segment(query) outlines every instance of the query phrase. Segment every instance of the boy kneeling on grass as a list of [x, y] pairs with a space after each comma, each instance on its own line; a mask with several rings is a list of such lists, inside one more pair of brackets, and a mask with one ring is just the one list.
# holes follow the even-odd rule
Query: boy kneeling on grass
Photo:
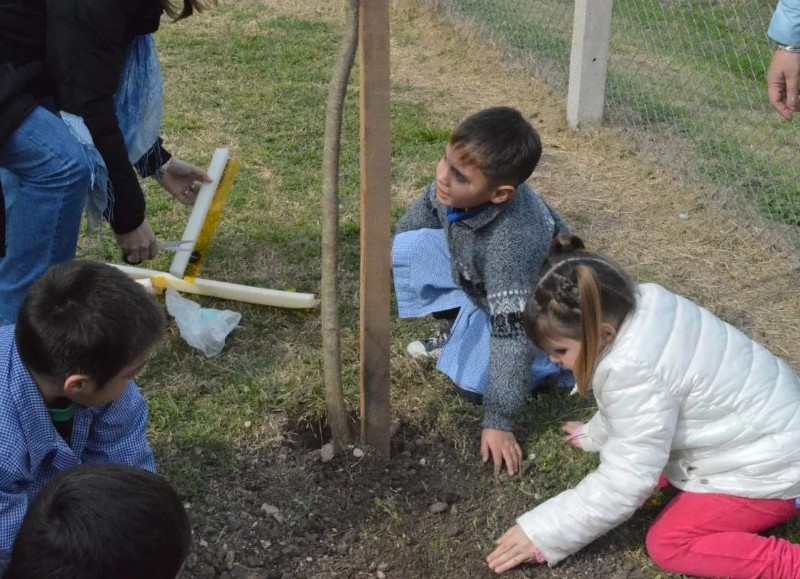
[[484, 405], [480, 453], [485, 463], [492, 457], [496, 473], [505, 465], [510, 476], [518, 472], [523, 454], [513, 434], [513, 421], [529, 392], [548, 378], [570, 388], [575, 384], [571, 374], [564, 372], [527, 341], [522, 324], [522, 314], [527, 296], [535, 284], [554, 237], [569, 230], [558, 214], [526, 183], [541, 157], [542, 149], [538, 133], [518, 111], [505, 106], [482, 110], [465, 119], [454, 131], [437, 166], [434, 180], [397, 223], [392, 252], [394, 280], [400, 318], [428, 316], [441, 319], [443, 327], [435, 338], [409, 344], [410, 355], [438, 357], [437, 368], [450, 377], [464, 396]]
[[118, 463], [155, 471], [154, 457], [146, 439], [148, 412], [145, 401], [133, 380], [164, 333], [164, 315], [155, 300], [139, 285], [111, 266], [92, 262], [74, 261], [53, 266], [33, 284], [20, 309], [17, 324], [0, 328], [0, 457], [0, 574], [6, 568], [11, 547], [29, 504], [33, 498], [56, 473], [83, 463]]
[[58, 473], [37, 495], [26, 514], [14, 544], [10, 567], [4, 579], [174, 579], [178, 577], [189, 550], [191, 535], [190, 525], [184, 506], [173, 488], [159, 476], [139, 468], [120, 465], [81, 465]]

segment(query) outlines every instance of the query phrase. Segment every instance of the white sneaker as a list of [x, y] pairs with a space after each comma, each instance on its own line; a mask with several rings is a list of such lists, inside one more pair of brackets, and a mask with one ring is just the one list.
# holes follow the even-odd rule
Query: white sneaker
[[420, 358], [427, 358], [438, 359], [442, 347], [449, 337], [452, 324], [447, 320], [443, 320], [438, 327], [434, 336], [428, 339], [414, 341], [408, 344], [406, 350], [411, 357]]

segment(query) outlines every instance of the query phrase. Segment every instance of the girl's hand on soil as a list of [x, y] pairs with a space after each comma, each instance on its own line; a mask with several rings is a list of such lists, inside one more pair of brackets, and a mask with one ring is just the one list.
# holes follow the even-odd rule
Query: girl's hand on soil
[[563, 441], [569, 443], [578, 448], [583, 448], [580, 440], [585, 426], [584, 422], [574, 421], [567, 421], [561, 427], [561, 431], [566, 434], [562, 438]]
[[496, 476], [502, 469], [503, 462], [505, 462], [508, 474], [512, 476], [518, 472], [522, 461], [522, 451], [512, 432], [486, 428], [482, 430], [480, 453], [484, 463], [488, 462], [490, 456], [494, 461], [494, 469]]
[[504, 533], [496, 542], [497, 546], [495, 550], [487, 556], [486, 562], [491, 570], [499, 574], [515, 567], [523, 563], [545, 562], [544, 557], [526, 535], [519, 525], [515, 525]]

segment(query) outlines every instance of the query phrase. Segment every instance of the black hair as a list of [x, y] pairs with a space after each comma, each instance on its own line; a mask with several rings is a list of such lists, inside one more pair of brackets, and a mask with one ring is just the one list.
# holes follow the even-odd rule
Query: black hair
[[28, 369], [60, 381], [73, 374], [85, 374], [94, 379], [99, 387], [149, 351], [163, 336], [165, 325], [164, 315], [156, 301], [144, 288], [118, 269], [106, 264], [76, 260], [52, 266], [32, 285], [19, 310], [15, 333], [16, 344], [21, 359]]
[[518, 110], [510, 107], [492, 107], [480, 111], [470, 116], [457, 126], [450, 138], [449, 143], [465, 162], [471, 163], [478, 167], [491, 183], [496, 186], [507, 185], [517, 186], [529, 178], [538, 163], [542, 153], [541, 141], [537, 132]]
[[4, 579], [176, 579], [189, 550], [191, 537], [190, 524], [184, 506], [174, 489], [161, 477], [137, 467], [105, 464], [85, 464], [62, 471], [52, 478], [38, 494], [28, 509], [14, 543], [9, 567]]

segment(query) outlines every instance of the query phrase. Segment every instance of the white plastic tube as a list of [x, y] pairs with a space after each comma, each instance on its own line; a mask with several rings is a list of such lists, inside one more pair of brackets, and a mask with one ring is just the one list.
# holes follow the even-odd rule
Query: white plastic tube
[[312, 294], [292, 292], [255, 287], [198, 278], [193, 282], [189, 282], [175, 276], [170, 273], [131, 266], [116, 264], [109, 264], [119, 269], [137, 281], [146, 278], [150, 280], [150, 284], [142, 284], [154, 288], [162, 283], [169, 287], [181, 292], [255, 304], [286, 308], [307, 309], [316, 307], [320, 301]]
[[[227, 148], [216, 148], [207, 172], [212, 181], [208, 183], [203, 183], [200, 188], [190, 216], [181, 239], [196, 242], [214, 198], [216, 190], [219, 184], [229, 157], [229, 152]], [[177, 278], [183, 277], [194, 248], [194, 243], [192, 243], [190, 250], [176, 252], [170, 268], [170, 273]]]

